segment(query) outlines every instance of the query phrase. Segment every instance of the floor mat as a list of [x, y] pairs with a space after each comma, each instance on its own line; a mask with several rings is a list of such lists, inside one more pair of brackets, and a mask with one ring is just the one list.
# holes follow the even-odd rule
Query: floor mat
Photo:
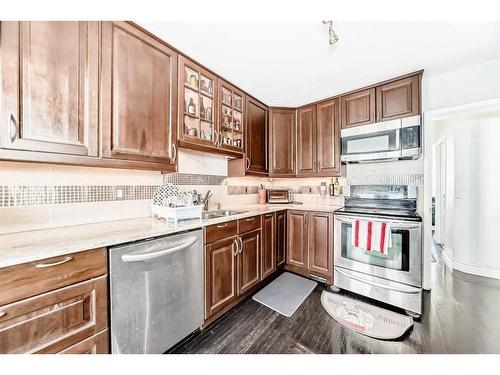
[[372, 337], [380, 339], [396, 339], [402, 336], [413, 324], [413, 318], [389, 310], [356, 300], [340, 294], [322, 291], [321, 302], [326, 311], [339, 323], [359, 333]]
[[287, 317], [291, 317], [294, 313], [313, 290], [316, 287], [317, 283], [313, 281], [296, 275], [291, 273], [285, 272], [252, 297], [254, 300], [270, 308]]

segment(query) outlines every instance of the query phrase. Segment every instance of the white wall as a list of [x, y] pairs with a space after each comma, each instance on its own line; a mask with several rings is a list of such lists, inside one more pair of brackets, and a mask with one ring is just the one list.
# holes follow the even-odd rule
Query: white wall
[[500, 226], [500, 201], [498, 197], [498, 187], [500, 183], [500, 166], [498, 162], [500, 153], [500, 106], [495, 109], [469, 111], [436, 121], [433, 128], [435, 141], [446, 137], [446, 162], [447, 168], [446, 191], [446, 205], [447, 211], [445, 216], [446, 226], [444, 236], [445, 250], [449, 253], [454, 268], [467, 272], [490, 277], [500, 278], [500, 252], [498, 248], [497, 233]]
[[428, 75], [424, 72], [422, 87], [422, 91], [423, 111], [426, 112], [444, 108], [492, 99], [500, 97], [500, 58], [483, 63], [435, 75]]

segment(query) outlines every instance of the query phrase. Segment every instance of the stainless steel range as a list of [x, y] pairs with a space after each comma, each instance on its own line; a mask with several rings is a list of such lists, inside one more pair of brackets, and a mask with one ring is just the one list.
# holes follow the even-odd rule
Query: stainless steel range
[[[421, 218], [416, 212], [416, 187], [409, 185], [350, 185], [347, 190], [345, 207], [335, 211], [334, 230], [334, 287], [347, 290], [405, 309], [409, 315], [418, 316], [422, 313], [422, 259]], [[385, 222], [390, 228], [391, 236], [391, 244], [386, 254], [354, 246], [351, 238], [355, 221]]]

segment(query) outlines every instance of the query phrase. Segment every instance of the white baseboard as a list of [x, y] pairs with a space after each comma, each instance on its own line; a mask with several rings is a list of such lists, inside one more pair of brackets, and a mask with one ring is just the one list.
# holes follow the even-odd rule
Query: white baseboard
[[447, 266], [453, 269], [466, 273], [500, 280], [500, 269], [498, 268], [491, 267], [460, 261], [455, 260], [447, 248], [443, 248], [442, 257]]
[[453, 262], [453, 268], [465, 273], [497, 279], [500, 279], [500, 269], [481, 265], [473, 264], [468, 263], [455, 260]]

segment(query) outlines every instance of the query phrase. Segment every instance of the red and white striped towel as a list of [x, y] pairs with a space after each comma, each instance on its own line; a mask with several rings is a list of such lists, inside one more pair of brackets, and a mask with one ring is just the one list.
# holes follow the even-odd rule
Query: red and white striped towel
[[369, 251], [375, 251], [385, 255], [388, 254], [388, 250], [392, 245], [391, 227], [389, 223], [373, 221], [357, 220], [353, 220], [353, 227], [351, 239], [351, 245], [355, 247], [359, 247]]

